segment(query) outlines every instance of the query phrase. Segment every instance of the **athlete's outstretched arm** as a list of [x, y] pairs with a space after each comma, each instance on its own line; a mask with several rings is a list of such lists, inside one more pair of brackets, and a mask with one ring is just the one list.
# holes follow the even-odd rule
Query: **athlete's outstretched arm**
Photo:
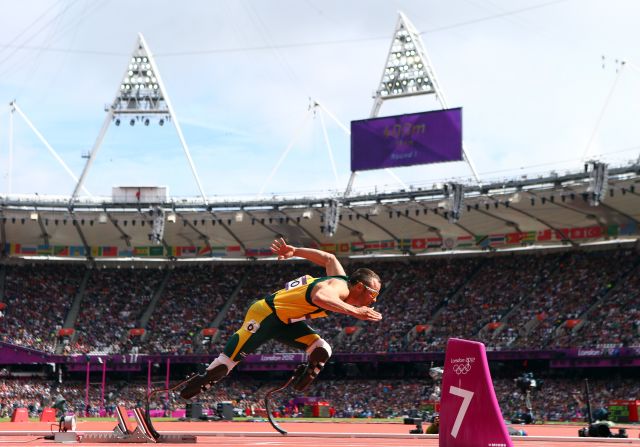
[[336, 257], [336, 256], [330, 253], [319, 250], [308, 248], [300, 248], [288, 245], [284, 239], [275, 239], [271, 246], [272, 252], [277, 255], [279, 260], [284, 260], [295, 256], [304, 258], [318, 265], [325, 267], [327, 275], [332, 276], [338, 275], [345, 276], [346, 274], [343, 267]]
[[361, 320], [374, 321], [378, 321], [382, 319], [382, 315], [372, 308], [364, 306], [358, 307], [349, 304], [341, 300], [333, 288], [325, 282], [317, 285], [314, 289], [311, 295], [314, 304], [322, 308], [335, 312], [337, 312], [352, 316]]

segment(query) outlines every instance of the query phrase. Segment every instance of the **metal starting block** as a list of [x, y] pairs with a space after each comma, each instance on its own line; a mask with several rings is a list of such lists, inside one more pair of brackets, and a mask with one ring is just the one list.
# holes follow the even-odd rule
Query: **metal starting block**
[[123, 406], [116, 406], [116, 412], [118, 423], [112, 433], [104, 432], [63, 432], [55, 433], [54, 438], [54, 442], [67, 443], [176, 443], [197, 443], [197, 437], [193, 435], [183, 434], [162, 435], [156, 431], [151, 423], [151, 417], [141, 408], [135, 408], [133, 412], [137, 423], [135, 427], [128, 418], [128, 410]]

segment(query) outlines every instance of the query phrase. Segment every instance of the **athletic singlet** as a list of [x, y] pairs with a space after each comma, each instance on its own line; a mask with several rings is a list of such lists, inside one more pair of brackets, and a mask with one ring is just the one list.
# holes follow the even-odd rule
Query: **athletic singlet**
[[266, 302], [279, 319], [285, 323], [292, 323], [309, 319], [321, 318], [327, 316], [326, 310], [317, 306], [312, 302], [311, 293], [314, 286], [320, 282], [336, 278], [348, 281], [348, 276], [331, 276], [316, 278], [309, 275], [305, 275], [287, 283], [284, 288], [265, 298]]

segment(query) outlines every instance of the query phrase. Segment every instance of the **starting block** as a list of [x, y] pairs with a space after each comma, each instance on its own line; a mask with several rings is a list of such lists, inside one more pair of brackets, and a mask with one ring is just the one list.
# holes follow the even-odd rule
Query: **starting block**
[[54, 441], [64, 443], [171, 443], [175, 444], [184, 443], [197, 443], [197, 437], [193, 435], [184, 434], [163, 435], [157, 432], [152, 425], [150, 417], [147, 412], [141, 408], [135, 408], [133, 411], [136, 421], [136, 425], [132, 424], [128, 417], [128, 410], [123, 406], [116, 406], [116, 414], [118, 422], [112, 433], [96, 433], [88, 432], [84, 433], [76, 432], [59, 432], [54, 435]]
[[514, 447], [500, 410], [491, 379], [485, 348], [483, 343], [451, 338], [447, 344], [442, 384], [442, 393], [440, 415], [439, 447], [474, 447], [479, 446], [502, 447]]

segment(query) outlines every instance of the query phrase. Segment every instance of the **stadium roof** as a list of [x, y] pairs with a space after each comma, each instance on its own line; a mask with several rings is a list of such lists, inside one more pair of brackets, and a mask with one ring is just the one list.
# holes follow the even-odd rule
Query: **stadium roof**
[[[616, 239], [636, 239], [639, 219], [640, 165], [610, 170], [599, 204], [594, 203], [593, 172], [581, 172], [568, 175], [465, 187], [458, 220], [453, 219], [452, 185], [438, 185], [432, 189], [416, 189], [349, 197], [341, 200], [339, 225], [333, 238], [325, 233], [324, 215], [332, 197], [322, 198], [275, 199], [258, 201], [222, 201], [205, 203], [200, 199], [187, 200], [145, 201], [145, 197], [80, 201], [68, 208], [68, 198], [26, 197], [16, 198], [0, 197], [0, 241], [6, 256], [28, 256], [98, 258], [148, 258], [171, 259], [194, 258], [228, 259], [265, 257], [270, 255], [268, 248], [273, 238], [282, 236], [293, 244], [318, 247], [345, 256], [364, 254], [415, 254], [453, 250], [500, 250], [509, 248], [563, 244], [577, 246], [586, 243]], [[153, 234], [158, 235], [158, 243], [153, 241]]]

